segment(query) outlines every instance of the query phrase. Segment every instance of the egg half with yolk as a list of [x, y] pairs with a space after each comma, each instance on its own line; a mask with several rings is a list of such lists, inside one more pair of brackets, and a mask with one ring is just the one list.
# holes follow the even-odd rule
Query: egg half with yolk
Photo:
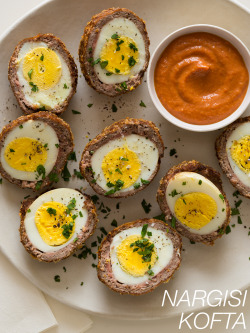
[[20, 229], [21, 241], [28, 252], [38, 260], [50, 262], [54, 261], [58, 261], [67, 257], [71, 254], [78, 248], [83, 245], [84, 241], [92, 234], [95, 228], [97, 221], [94, 205], [89, 197], [76, 190], [65, 188], [60, 188], [44, 193], [36, 199], [29, 199], [24, 202], [21, 209], [21, 225]]
[[57, 38], [50, 34], [46, 34], [26, 39], [18, 44], [11, 59], [9, 67], [9, 78], [13, 90], [21, 107], [25, 113], [29, 113], [41, 110], [51, 111], [59, 114], [64, 111], [76, 89], [77, 79], [77, 69], [73, 59], [63, 43]]

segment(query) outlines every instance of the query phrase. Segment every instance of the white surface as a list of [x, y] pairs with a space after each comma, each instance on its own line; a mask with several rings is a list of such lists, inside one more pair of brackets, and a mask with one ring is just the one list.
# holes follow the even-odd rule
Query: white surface
[[[178, 332], [178, 326], [179, 318], [172, 318], [167, 320], [151, 321], [146, 323], [140, 322], [123, 322], [116, 320], [112, 320], [100, 318], [101, 317], [92, 316], [95, 321], [94, 327], [88, 332], [116, 332], [119, 330], [121, 333], [129, 331], [132, 332], [137, 332], [139, 328], [145, 332], [145, 333], [154, 331], [159, 332], [171, 331], [172, 332]], [[2, 32], [4, 28], [6, 28], [17, 18], [26, 12], [30, 8], [40, 2], [36, 0], [26, 0], [21, 2], [14, 0], [16, 1], [6, 2], [4, 5], [4, 9], [1, 13], [0, 28]], [[247, 319], [247, 325], [248, 329], [250, 324], [249, 320], [250, 306], [249, 299], [244, 309], [244, 313], [248, 314]], [[228, 17], [228, 29], [234, 20], [234, 16], [231, 12], [231, 16]], [[219, 326], [213, 330], [213, 333], [217, 333], [218, 332], [222, 333], [223, 329]], [[208, 12], [216, 11], [215, 4], [213, 1], [213, 6]], [[95, 5], [93, 5], [93, 9], [89, 15], [93, 14], [97, 11]], [[226, 312], [233, 309], [226, 307], [222, 310]], [[242, 28], [243, 23], [239, 22], [237, 26], [240, 28]], [[228, 276], [225, 283], [229, 280], [234, 279], [230, 276]], [[244, 331], [235, 329], [234, 332], [238, 333]], [[195, 142], [196, 140], [194, 136], [192, 140], [188, 140], [189, 143], [191, 141]], [[183, 329], [182, 332], [188, 332], [191, 330], [187, 329], [188, 330]], [[247, 268], [250, 262], [246, 262], [246, 266]], [[207, 313], [212, 313], [211, 308]], [[195, 156], [192, 153], [189, 158]], [[183, 158], [187, 158], [185, 153]], [[246, 254], [246, 249], [244, 249], [244, 253]], [[223, 8], [227, 8], [226, 4]], [[230, 192], [234, 189], [230, 188]], [[236, 10], [237, 12], [236, 7], [232, 7]], [[209, 157], [206, 161], [209, 162]], [[201, 137], [195, 136], [199, 139]], [[181, 9], [180, 11], [186, 11]], [[194, 150], [197, 146], [195, 145]], [[197, 332], [193, 329], [192, 331]], [[12, 9], [15, 7], [15, 10]], [[225, 181], [225, 177], [223, 180]]]
[[0, 333], [38, 333], [57, 325], [57, 321], [55, 318], [41, 292], [30, 283], [8, 260], [1, 252], [0, 255], [1, 266], [0, 281]]
[[218, 20], [218, 25], [198, 24], [187, 26], [177, 30], [172, 33], [163, 39], [161, 43], [157, 47], [152, 55], [147, 73], [147, 77], [149, 92], [153, 102], [155, 106], [163, 117], [172, 123], [179, 127], [187, 130], [201, 132], [214, 131], [224, 127], [230, 124], [241, 116], [244, 112], [248, 106], [250, 102], [250, 85], [249, 85], [245, 96], [241, 104], [231, 115], [224, 119], [216, 123], [207, 125], [200, 125], [190, 124], [183, 121], [175, 117], [169, 112], [165, 108], [160, 101], [155, 90], [154, 81], [154, 73], [157, 62], [165, 48], [174, 40], [179, 37], [183, 35], [188, 33], [201, 32], [206, 32], [217, 35], [225, 39], [235, 46], [243, 58], [249, 73], [250, 71], [250, 53], [248, 49], [244, 43], [236, 36], [229, 31], [218, 26], [221, 23]]

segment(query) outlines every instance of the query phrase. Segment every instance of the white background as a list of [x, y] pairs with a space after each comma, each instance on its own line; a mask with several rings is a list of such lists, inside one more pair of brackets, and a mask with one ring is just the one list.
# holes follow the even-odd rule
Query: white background
[[[91, 316], [94, 323], [92, 328], [87, 332], [92, 333], [107, 332], [111, 333], [115, 332], [124, 333], [144, 332], [142, 333], [165, 332], [171, 333], [180, 332], [185, 333], [191, 331], [188, 328], [178, 329], [180, 317], [176, 317], [162, 320], [146, 321], [124, 321], [116, 319], [108, 319], [95, 316]], [[44, 2], [40, 0], [11, 0], [5, 1], [1, 0], [0, 23], [0, 35], [14, 22], [25, 14], [34, 7]], [[246, 304], [244, 308], [234, 308], [226, 307], [221, 309], [217, 308], [213, 309], [205, 310], [211, 317], [213, 312], [238, 312], [236, 313], [244, 312], [244, 317], [245, 315], [247, 329], [243, 330], [239, 328], [235, 328], [234, 330], [227, 330], [227, 332], [241, 333], [242, 332], [250, 332], [250, 287], [248, 290], [248, 295]], [[191, 332], [206, 332], [221, 333], [226, 332], [225, 327], [225, 318], [222, 325], [215, 323], [213, 330], [205, 329], [207, 330], [200, 330], [192, 329]], [[239, 0], [242, 4], [250, 9], [250, 0]], [[245, 32], [249, 34], [249, 31]], [[160, 298], [158, 302], [161, 302]], [[228, 279], [230, 279], [229, 275]]]

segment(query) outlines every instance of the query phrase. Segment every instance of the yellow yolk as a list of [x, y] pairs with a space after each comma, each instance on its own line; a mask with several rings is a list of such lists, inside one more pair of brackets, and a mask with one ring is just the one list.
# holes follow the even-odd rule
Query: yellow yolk
[[[75, 226], [74, 220], [72, 218], [71, 214], [67, 215], [66, 212], [67, 208], [64, 204], [56, 202], [47, 202], [40, 206], [36, 212], [35, 217], [35, 223], [39, 233], [41, 237], [45, 243], [51, 246], [58, 246], [63, 244], [69, 240], [72, 236], [74, 232]], [[69, 237], [67, 239], [63, 234], [65, 228], [61, 227], [64, 225], [72, 226]]]
[[231, 147], [231, 154], [232, 158], [237, 165], [243, 172], [248, 173], [250, 172], [250, 136], [245, 136], [240, 139], [241, 140], [236, 141], [236, 139], [233, 143]]
[[6, 162], [13, 168], [17, 170], [23, 171], [32, 172], [36, 171], [38, 165], [44, 165], [47, 159], [47, 152], [45, 147], [37, 140], [25, 137], [21, 138], [18, 138], [10, 142], [7, 146], [4, 154]]
[[192, 192], [194, 193], [189, 193], [182, 196], [177, 199], [175, 205], [175, 214], [178, 220], [183, 224], [193, 229], [198, 230], [206, 225], [216, 216], [217, 212], [217, 205], [214, 199], [208, 195], [204, 193], [198, 192]]
[[141, 236], [137, 235], [132, 235], [125, 238], [117, 248], [117, 257], [121, 266], [122, 269], [127, 273], [133, 276], [144, 276], [147, 271], [149, 270], [149, 265], [151, 270], [157, 259], [157, 255], [155, 251], [155, 248], [152, 252], [151, 261], [149, 262], [144, 262], [142, 256], [138, 252], [133, 250], [137, 247], [135, 246], [131, 246], [131, 244], [139, 240], [142, 240]]
[[116, 148], [107, 153], [104, 158], [102, 162], [102, 170], [107, 181], [115, 184], [118, 179], [124, 182], [123, 188], [127, 188], [134, 184], [138, 178], [141, 172], [141, 164], [139, 159], [136, 153], [131, 150], [127, 148], [127, 146]]
[[43, 47], [39, 47], [34, 49], [25, 55], [23, 62], [23, 72], [24, 78], [28, 81], [32, 89], [35, 85], [39, 90], [46, 90], [51, 88], [58, 83], [62, 72], [60, 59], [54, 51], [48, 48]]
[[105, 68], [108, 72], [116, 74], [122, 74], [126, 75], [130, 73], [131, 68], [139, 61], [139, 54], [137, 46], [133, 39], [125, 36], [121, 36], [116, 39], [109, 39], [104, 45], [101, 51], [100, 56], [101, 61], [100, 65], [105, 64]]

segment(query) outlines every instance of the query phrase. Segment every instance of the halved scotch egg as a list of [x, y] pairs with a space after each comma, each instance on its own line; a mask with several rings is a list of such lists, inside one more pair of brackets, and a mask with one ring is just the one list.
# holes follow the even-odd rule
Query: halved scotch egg
[[29, 198], [23, 202], [20, 211], [21, 222], [19, 231], [21, 242], [28, 253], [34, 258], [40, 261], [49, 262], [57, 262], [68, 257], [78, 249], [83, 246], [84, 242], [92, 235], [96, 227], [98, 221], [95, 207], [90, 197], [84, 194], [79, 191], [68, 188], [59, 188], [47, 192], [36, 198]]
[[112, 230], [102, 242], [98, 252], [98, 258], [99, 258], [97, 270], [99, 279], [112, 290], [121, 294], [140, 295], [147, 293], [153, 290], [163, 282], [168, 282], [180, 265], [181, 259], [180, 257], [182, 244], [181, 239], [177, 232], [163, 222], [155, 219], [142, 219], [124, 224]]
[[4, 127], [0, 135], [0, 172], [2, 176], [10, 182], [24, 188], [29, 188], [35, 191], [46, 187], [59, 180], [58, 176], [61, 172], [66, 164], [68, 155], [72, 152], [74, 146], [72, 133], [69, 125], [59, 117], [51, 113], [43, 111], [25, 116], [21, 116]]
[[164, 153], [164, 146], [158, 128], [150, 121], [139, 119], [127, 118], [114, 123], [105, 128], [101, 134], [87, 144], [83, 152], [80, 164], [80, 170], [82, 174], [96, 192], [107, 197], [118, 198], [130, 196], [143, 189], [153, 180], [159, 169], [160, 163]]
[[185, 161], [180, 164], [171, 168], [166, 175], [162, 178], [157, 194], [157, 200], [162, 211], [165, 215], [168, 222], [182, 235], [195, 242], [201, 242], [208, 245], [213, 245], [214, 241], [223, 235], [230, 219], [230, 207], [222, 187], [222, 182], [219, 173], [210, 167], [196, 161]]
[[78, 73], [76, 65], [73, 58], [60, 39], [51, 34], [42, 34], [34, 37], [23, 39], [16, 47], [10, 60], [9, 64], [8, 77], [14, 94], [21, 108], [26, 115], [40, 110], [52, 112], [56, 114], [61, 114], [67, 107], [71, 98], [75, 94], [77, 85]]
[[241, 118], [236, 121], [232, 124], [227, 127], [217, 139], [215, 144], [216, 152], [220, 165], [223, 171], [226, 175], [231, 183], [240, 193], [242, 195], [250, 199], [250, 116]]
[[88, 84], [99, 92], [111, 96], [115, 96], [135, 89], [141, 82], [148, 65], [150, 55], [149, 52], [149, 39], [144, 21], [131, 11], [124, 8], [110, 8], [92, 17], [91, 21], [86, 25], [79, 47], [79, 59], [82, 71]]

